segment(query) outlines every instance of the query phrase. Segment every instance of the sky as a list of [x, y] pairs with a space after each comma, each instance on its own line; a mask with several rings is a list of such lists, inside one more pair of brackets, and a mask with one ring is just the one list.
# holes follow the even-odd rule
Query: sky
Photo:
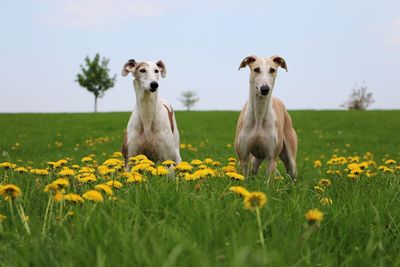
[[98, 103], [98, 111], [132, 111], [136, 101], [132, 83], [132, 76], [121, 77], [121, 69], [128, 59], [139, 61], [156, 61], [162, 58], [167, 68], [167, 77], [160, 81], [159, 95], [170, 102], [176, 110], [184, 109], [179, 100], [182, 91], [193, 90], [197, 92], [200, 100], [194, 108], [198, 110], [240, 110], [248, 97], [249, 69], [237, 69], [243, 58], [250, 55], [267, 56], [278, 55], [285, 58], [289, 72], [279, 71], [273, 94], [283, 100], [288, 109], [341, 109], [340, 105], [348, 99], [352, 89], [365, 83], [375, 100], [370, 109], [400, 109], [400, 0], [359, 0], [345, 1], [295, 0], [281, 1], [259, 0], [198, 0], [28, 0], [24, 1], [2, 0], [0, 12], [0, 112], [93, 112], [94, 96], [74, 81], [86, 56], [92, 57], [97, 53], [109, 59], [110, 73], [117, 77], [115, 86], [107, 91]]

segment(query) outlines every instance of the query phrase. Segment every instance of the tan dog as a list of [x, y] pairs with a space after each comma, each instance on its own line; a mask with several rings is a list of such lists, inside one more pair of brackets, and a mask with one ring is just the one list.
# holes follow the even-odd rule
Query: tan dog
[[165, 100], [158, 97], [158, 81], [161, 75], [163, 79], [166, 75], [166, 68], [164, 63], [160, 60], [156, 62], [137, 62], [131, 58], [123, 67], [121, 75], [126, 76], [131, 73], [134, 78], [133, 83], [136, 95], [136, 105], [129, 120], [122, 150], [123, 155], [125, 159], [125, 169], [129, 171], [128, 160], [132, 156], [143, 154], [153, 161], [173, 160], [177, 163], [181, 162], [179, 142], [179, 133], [172, 106]]
[[[272, 97], [272, 91], [274, 87], [278, 67], [283, 67], [287, 72], [287, 65], [283, 58], [276, 56], [269, 58], [262, 58], [255, 56], [248, 56], [240, 64], [239, 69], [249, 66], [251, 72], [250, 77], [250, 96], [239, 117], [237, 125], [235, 144], [235, 148], [239, 158], [242, 172], [245, 176], [249, 174], [249, 167], [252, 174], [256, 174], [262, 161], [266, 159], [268, 163], [267, 175], [271, 174], [276, 169], [278, 156], [281, 158], [289, 175], [295, 180], [297, 175], [296, 164], [297, 142], [297, 136], [295, 131], [292, 126], [292, 121], [282, 101], [276, 98]], [[251, 160], [251, 166], [248, 165]]]

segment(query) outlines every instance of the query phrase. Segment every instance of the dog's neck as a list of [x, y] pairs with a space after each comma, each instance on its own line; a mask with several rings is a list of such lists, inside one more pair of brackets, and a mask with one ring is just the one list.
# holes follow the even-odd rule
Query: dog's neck
[[157, 92], [150, 92], [141, 87], [141, 85], [134, 79], [134, 85], [136, 96], [136, 103], [139, 117], [143, 126], [144, 133], [145, 137], [151, 135], [152, 126], [157, 110], [158, 95]]
[[272, 95], [272, 88], [271, 90], [267, 96], [261, 96], [257, 94], [257, 90], [255, 85], [253, 81], [251, 79], [250, 81], [250, 94], [248, 103], [248, 107], [249, 111], [248, 114], [250, 121], [254, 122], [255, 127], [257, 128], [262, 126], [264, 120], [271, 116], [273, 116], [272, 103], [271, 105]]

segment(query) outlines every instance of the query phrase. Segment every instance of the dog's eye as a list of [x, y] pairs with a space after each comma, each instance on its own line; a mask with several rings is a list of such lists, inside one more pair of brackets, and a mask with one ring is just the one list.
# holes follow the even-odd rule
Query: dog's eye
[[159, 73], [159, 69], [158, 71], [156, 68], [155, 73]]
[[272, 73], [270, 74], [275, 73], [276, 69], [272, 68], [270, 68], [269, 73]]
[[147, 71], [145, 69], [141, 69], [139, 70], [141, 73], [145, 73]]
[[259, 73], [260, 73], [260, 68], [258, 67], [254, 69], [254, 72]]

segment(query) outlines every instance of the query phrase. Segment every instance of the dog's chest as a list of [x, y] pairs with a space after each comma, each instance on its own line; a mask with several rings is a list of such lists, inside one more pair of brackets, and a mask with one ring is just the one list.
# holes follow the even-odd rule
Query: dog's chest
[[269, 127], [265, 128], [257, 129], [252, 129], [248, 136], [248, 147], [250, 151], [255, 157], [260, 158], [268, 158], [272, 157], [275, 153], [278, 142], [277, 132], [275, 127]]

